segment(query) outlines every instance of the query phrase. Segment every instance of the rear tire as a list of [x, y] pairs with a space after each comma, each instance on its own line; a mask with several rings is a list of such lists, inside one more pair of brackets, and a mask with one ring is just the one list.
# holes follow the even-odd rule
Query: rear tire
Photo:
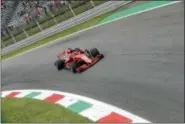
[[62, 70], [64, 68], [65, 64], [65, 62], [61, 60], [57, 60], [55, 63], [55, 67], [56, 66], [58, 70]]
[[71, 66], [71, 71], [74, 73], [78, 72], [76, 71], [77, 65], [76, 61], [75, 63], [74, 61], [72, 64], [71, 62], [70, 68]]
[[91, 55], [94, 57], [95, 57], [100, 54], [97, 48], [94, 48], [90, 50]]
[[80, 48], [75, 48], [74, 51], [81, 51]]

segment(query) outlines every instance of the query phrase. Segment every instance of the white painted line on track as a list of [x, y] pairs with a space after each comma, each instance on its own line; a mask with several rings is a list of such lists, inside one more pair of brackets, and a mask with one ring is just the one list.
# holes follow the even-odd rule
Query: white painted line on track
[[102, 26], [109, 23], [117, 21], [121, 19], [122, 19], [135, 15], [139, 14], [153, 10], [158, 9], [156, 8], [161, 8], [167, 6], [181, 2], [183, 1], [175, 1], [170, 3], [165, 4], [155, 7], [150, 8], [145, 10], [134, 13], [118, 18], [114, 20], [108, 21], [104, 23], [100, 24], [84, 29], [81, 30], [71, 34], [55, 40], [51, 42], [47, 43], [37, 47], [24, 52], [11, 57], [4, 60], [2, 62], [9, 60], [16, 57], [27, 53], [37, 49], [45, 47], [52, 44], [56, 44], [55, 43], [60, 41], [61, 40], [66, 39], [74, 35], [76, 35], [82, 32], [84, 32], [91, 29], [101, 26]]

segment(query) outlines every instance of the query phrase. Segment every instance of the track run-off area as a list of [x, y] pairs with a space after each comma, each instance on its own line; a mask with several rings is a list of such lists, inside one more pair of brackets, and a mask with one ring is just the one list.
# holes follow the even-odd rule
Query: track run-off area
[[[144, 118], [152, 122], [184, 122], [184, 6], [182, 1], [174, 4], [125, 18], [85, 31], [69, 37], [58, 42], [53, 43], [46, 46], [21, 55], [2, 62], [2, 80], [1, 85], [3, 91], [21, 89], [46, 89], [72, 93], [93, 98], [118, 107]], [[80, 74], [74, 74], [69, 71], [64, 70], [59, 72], [54, 66], [54, 61], [57, 59], [56, 54], [67, 47], [91, 48], [96, 47], [105, 55], [104, 59], [91, 68]]]

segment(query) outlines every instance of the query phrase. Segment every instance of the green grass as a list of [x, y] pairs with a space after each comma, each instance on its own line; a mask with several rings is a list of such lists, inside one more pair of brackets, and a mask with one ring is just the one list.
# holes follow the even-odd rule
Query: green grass
[[12, 98], [2, 98], [1, 101], [1, 113], [2, 121], [6, 123], [31, 123], [42, 122], [46, 123], [47, 122], [54, 123], [58, 122], [75, 123], [92, 123], [92, 121], [87, 118], [81, 116], [76, 113], [74, 113], [71, 111], [65, 108], [60, 105], [54, 104], [47, 102], [39, 100], [34, 99]]
[[16, 55], [31, 49], [39, 46], [49, 42], [53, 42], [52, 41], [62, 37], [66, 36], [70, 34], [81, 30], [95, 25], [97, 24], [103, 19], [114, 13], [117, 10], [112, 11], [104, 14], [103, 14], [88, 21], [73, 27], [60, 32], [46, 38], [36, 42], [30, 45], [19, 49], [11, 52], [2, 56], [1, 57], [2, 60], [4, 60], [8, 58]]

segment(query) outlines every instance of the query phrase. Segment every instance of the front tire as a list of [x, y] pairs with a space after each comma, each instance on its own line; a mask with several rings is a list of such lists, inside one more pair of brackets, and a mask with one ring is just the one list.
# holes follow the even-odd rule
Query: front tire
[[95, 57], [100, 54], [97, 48], [94, 48], [90, 50], [91, 55], [94, 57]]

